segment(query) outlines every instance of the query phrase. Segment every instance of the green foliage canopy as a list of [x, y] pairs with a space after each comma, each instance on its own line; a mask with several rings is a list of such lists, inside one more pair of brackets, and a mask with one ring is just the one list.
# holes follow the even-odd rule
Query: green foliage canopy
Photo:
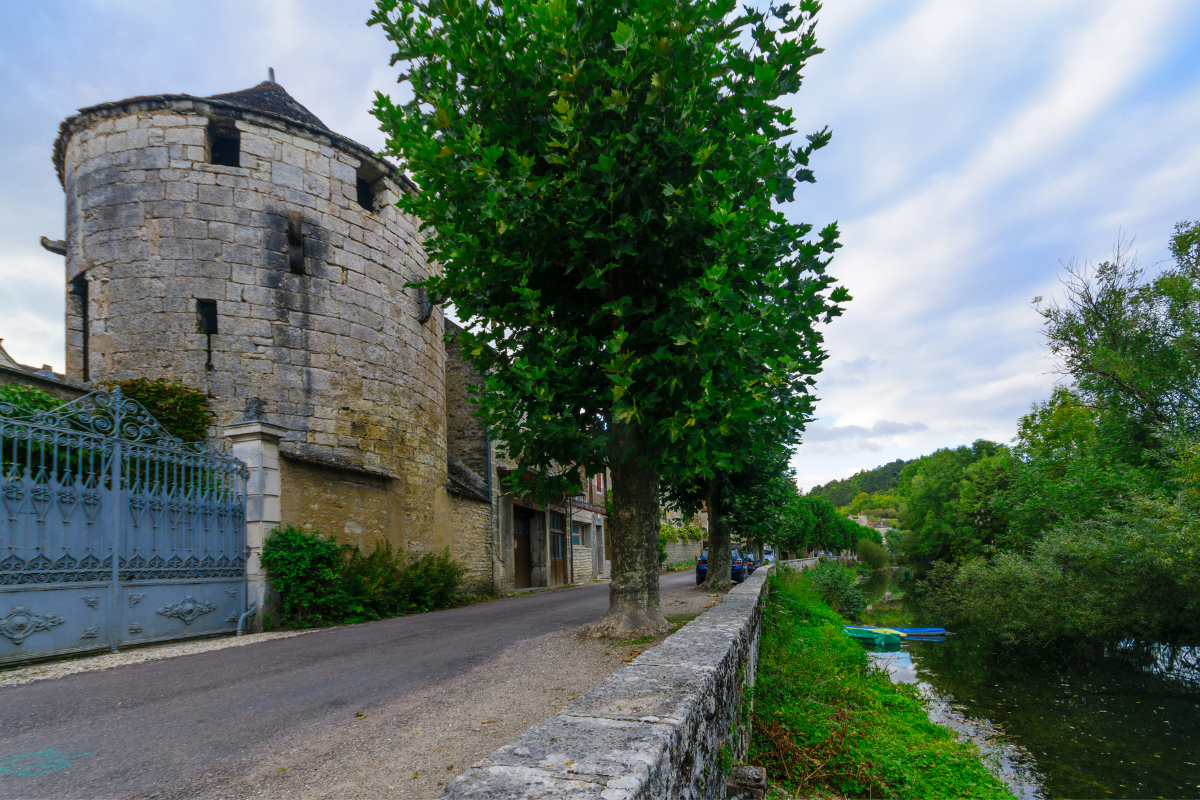
[[0, 385], [0, 402], [11, 406], [16, 410], [23, 412], [36, 411], [48, 411], [62, 405], [63, 401], [48, 393], [31, 386], [13, 383]]
[[373, 19], [395, 44], [413, 99], [397, 104], [380, 94], [375, 111], [395, 153], [423, 188], [400, 199], [400, 207], [423, 221], [426, 251], [444, 270], [425, 284], [434, 296], [451, 299], [470, 328], [463, 332], [464, 352], [488, 377], [479, 412], [546, 490], [564, 491], [576, 475], [553, 464], [583, 464], [591, 473], [622, 457], [614, 443], [614, 424], [636, 428], [639, 458], [656, 466], [667, 452], [682, 463], [715, 468], [740, 456], [711, 448], [713, 437], [754, 420], [768, 401], [783, 404], [782, 415], [800, 417], [810, 410], [809, 381], [823, 357], [813, 322], [840, 313], [837, 303], [849, 298], [824, 272], [838, 233], [833, 224], [811, 239], [811, 225], [789, 223], [774, 203], [792, 200], [797, 182], [812, 181], [808, 157], [830, 139], [824, 130], [793, 146], [792, 113], [776, 101], [799, 88], [801, 67], [818, 50], [813, 31], [816, 2], [730, 17], [733, 2], [707, 0], [669, 4], [640, 0], [581, 2], [412, 2], [381, 0]]
[[588, 476], [610, 466], [614, 476], [613, 603], [638, 596], [629, 624], [663, 627], [654, 579], [659, 478], [669, 468], [675, 481], [738, 470], [745, 456], [743, 432], [760, 419], [803, 420], [812, 410], [811, 386], [825, 356], [816, 322], [838, 315], [849, 295], [825, 273], [839, 233], [832, 223], [814, 236], [811, 225], [790, 222], [777, 205], [793, 199], [796, 185], [813, 180], [809, 157], [830, 140], [826, 130], [798, 142], [783, 98], [797, 92], [806, 59], [816, 54], [815, 1], [738, 13], [733, 0], [549, 0], [435, 0], [379, 0], [371, 22], [385, 31], [412, 97], [399, 103], [379, 94], [374, 107], [388, 144], [422, 188], [400, 198], [399, 207], [422, 221], [426, 252], [443, 270], [422, 284], [435, 298], [452, 300], [467, 327], [459, 334], [465, 356], [486, 376], [477, 411], [542, 496], [576, 490], [580, 466]]

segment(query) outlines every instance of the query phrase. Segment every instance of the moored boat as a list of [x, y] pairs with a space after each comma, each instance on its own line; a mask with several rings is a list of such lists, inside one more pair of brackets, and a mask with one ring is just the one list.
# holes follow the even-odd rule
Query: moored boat
[[855, 626], [844, 626], [843, 632], [856, 639], [871, 641], [877, 646], [899, 644], [905, 635], [893, 629], [879, 628], [870, 628]]

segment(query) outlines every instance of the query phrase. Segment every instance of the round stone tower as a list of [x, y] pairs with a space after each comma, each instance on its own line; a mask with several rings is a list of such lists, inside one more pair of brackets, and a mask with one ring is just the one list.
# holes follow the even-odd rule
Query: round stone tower
[[430, 539], [438, 491], [447, 479], [443, 316], [404, 284], [430, 274], [415, 222], [394, 208], [400, 192], [414, 190], [401, 174], [366, 148], [332, 131], [272, 80], [246, 90], [204, 98], [179, 94], [138, 97], [87, 108], [63, 122], [54, 149], [54, 163], [66, 194], [67, 372], [72, 380], [92, 385], [144, 376], [176, 379], [207, 393], [217, 426], [242, 421], [263, 400], [263, 419], [288, 429], [281, 451], [296, 461], [340, 469], [374, 485], [384, 530], [370, 531], [399, 544]]

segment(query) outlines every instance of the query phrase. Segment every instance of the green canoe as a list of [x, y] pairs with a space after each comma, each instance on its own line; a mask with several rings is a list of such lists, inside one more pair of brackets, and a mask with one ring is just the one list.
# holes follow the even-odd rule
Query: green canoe
[[892, 629], [870, 628], [846, 626], [842, 629], [846, 634], [854, 638], [873, 642], [876, 646], [900, 644], [904, 634]]

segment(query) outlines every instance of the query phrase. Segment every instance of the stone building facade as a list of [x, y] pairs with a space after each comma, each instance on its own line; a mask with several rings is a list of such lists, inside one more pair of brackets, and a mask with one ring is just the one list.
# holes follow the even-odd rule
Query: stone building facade
[[[468, 567], [470, 589], [491, 592], [495, 587], [493, 526], [485, 474], [448, 450], [446, 350], [443, 313], [407, 284], [430, 275], [416, 222], [395, 209], [397, 198], [415, 188], [393, 167], [366, 148], [333, 132], [272, 80], [244, 91], [204, 98], [178, 94], [138, 97], [83, 109], [62, 123], [53, 159], [66, 195], [66, 238], [46, 245], [67, 258], [67, 380], [86, 386], [139, 377], [176, 379], [207, 393], [215, 416], [214, 436], [227, 427], [255, 421], [279, 433], [277, 466], [263, 480], [279, 492], [263, 501], [264, 525], [274, 520], [313, 528], [369, 550], [380, 539], [414, 554], [449, 549]], [[470, 452], [489, 448], [485, 433], [482, 443], [457, 439]]]
[[42, 245], [66, 258], [67, 381], [85, 389], [139, 377], [175, 379], [206, 392], [214, 418], [211, 436], [249, 464], [248, 565], [255, 597], [266, 599], [265, 581], [254, 555], [273, 526], [283, 523], [321, 532], [369, 551], [381, 540], [408, 553], [449, 553], [467, 568], [467, 591], [496, 594], [608, 577], [611, 565], [604, 522], [608, 474], [587, 479], [580, 494], [540, 504], [531, 496], [514, 496], [503, 481], [518, 468], [471, 414], [470, 389], [482, 381], [446, 333], [456, 326], [412, 284], [431, 275], [416, 222], [394, 206], [402, 193], [416, 190], [391, 164], [329, 128], [272, 80], [243, 91], [207, 97], [160, 94], [88, 107], [61, 123], [53, 160], [66, 196], [66, 236]]

